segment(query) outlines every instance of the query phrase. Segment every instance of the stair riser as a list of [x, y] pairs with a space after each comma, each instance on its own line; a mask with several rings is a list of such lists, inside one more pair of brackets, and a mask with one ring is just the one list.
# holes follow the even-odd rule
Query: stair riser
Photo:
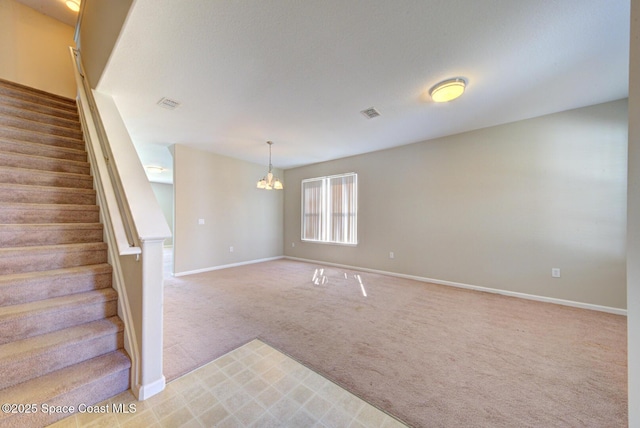
[[0, 307], [21, 304], [78, 293], [103, 289], [108, 288], [112, 286], [112, 276], [111, 271], [87, 274], [53, 275], [41, 278], [35, 278], [21, 279], [9, 282], [0, 283]]
[[42, 313], [38, 313], [28, 318], [13, 319], [4, 321], [0, 321], [0, 344], [8, 343], [14, 341], [24, 339], [93, 321], [117, 315], [117, 304], [116, 300], [112, 300], [89, 305], [81, 305], [62, 311], [53, 311]]
[[82, 176], [76, 175], [70, 176], [62, 174], [56, 173], [40, 172], [36, 170], [30, 170], [15, 168], [10, 168], [0, 167], [0, 183], [5, 183], [42, 186], [74, 188], [89, 189], [93, 189], [93, 179], [89, 176]]
[[24, 101], [47, 106], [58, 109], [68, 111], [73, 111], [77, 110], [75, 102], [69, 99], [63, 99], [60, 97], [52, 96], [42, 93], [33, 93], [33, 91], [20, 89], [14, 86], [0, 85], [0, 97]]
[[56, 126], [56, 125], [46, 123], [38, 122], [32, 120], [16, 117], [8, 117], [0, 113], [0, 126], [5, 126], [32, 131], [44, 133], [52, 135], [67, 137], [78, 139], [82, 139], [82, 132], [78, 129], [69, 128]]
[[41, 188], [29, 189], [20, 188], [10, 190], [0, 189], [0, 203], [4, 202], [25, 203], [60, 204], [96, 205], [96, 197], [95, 192], [81, 192], [76, 193], [68, 191], [58, 191], [56, 188], [43, 190]]
[[0, 153], [0, 166], [40, 170], [44, 171], [73, 173], [80, 174], [84, 174], [88, 175], [90, 172], [90, 167], [88, 163], [84, 162], [73, 162], [61, 159], [57, 159], [35, 156], [27, 156], [19, 154], [5, 153]]
[[27, 249], [22, 249], [14, 252], [10, 255], [0, 255], [0, 275], [5, 275], [30, 272], [35, 272], [96, 264], [107, 263], [107, 253], [106, 248], [99, 250], [74, 251], [64, 252], [45, 252], [35, 251], [31, 252]]
[[84, 140], [67, 137], [53, 135], [26, 130], [13, 127], [0, 127], [0, 138], [11, 140], [51, 145], [51, 146], [64, 147], [80, 150], [84, 150]]
[[25, 226], [23, 227], [11, 227], [8, 231], [7, 228], [0, 227], [0, 248], [51, 245], [80, 243], [103, 242], [103, 231], [101, 227], [86, 229], [78, 229], [42, 227], [36, 228]]
[[43, 112], [26, 109], [16, 105], [12, 105], [4, 101], [6, 100], [0, 97], [0, 114], [47, 124], [72, 129], [79, 131], [81, 130], [81, 126], [78, 120], [77, 116], [75, 116], [68, 118], [47, 114]]
[[[99, 403], [130, 389], [130, 368], [126, 369], [100, 378], [93, 383], [81, 387], [64, 395], [57, 396], [47, 400], [48, 407], [65, 406], [73, 405], [77, 409], [79, 404], [90, 405]], [[34, 414], [15, 414], [5, 415], [4, 419], [0, 419], [0, 427], [5, 428], [42, 427], [53, 423], [70, 415], [62, 413], [47, 413], [39, 412]]]
[[123, 335], [123, 331], [105, 335], [76, 343], [66, 346], [61, 346], [42, 354], [31, 357], [27, 360], [21, 359], [11, 361], [4, 365], [0, 365], [0, 389], [12, 386], [29, 380], [95, 357], [123, 348], [124, 344]]
[[81, 151], [72, 150], [58, 147], [39, 144], [35, 144], [24, 142], [4, 141], [0, 140], [0, 152], [18, 154], [22, 154], [59, 159], [69, 160], [79, 162], [87, 162], [87, 152], [83, 150]]
[[99, 221], [99, 211], [94, 209], [80, 210], [75, 209], [73, 210], [67, 209], [63, 206], [59, 208], [43, 209], [18, 208], [4, 205], [6, 206], [0, 206], [0, 224], [35, 224], [58, 223], [93, 223]]

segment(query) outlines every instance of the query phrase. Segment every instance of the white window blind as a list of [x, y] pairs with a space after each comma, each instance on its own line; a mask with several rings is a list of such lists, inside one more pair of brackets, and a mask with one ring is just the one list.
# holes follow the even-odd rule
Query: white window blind
[[352, 173], [308, 179], [302, 181], [302, 240], [353, 245], [357, 244], [357, 174]]

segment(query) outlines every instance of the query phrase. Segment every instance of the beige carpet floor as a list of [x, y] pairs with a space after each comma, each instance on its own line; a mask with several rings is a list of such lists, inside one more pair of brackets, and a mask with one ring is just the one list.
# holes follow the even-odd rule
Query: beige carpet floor
[[171, 380], [257, 337], [357, 395], [415, 427], [627, 427], [626, 317], [621, 316], [379, 275], [326, 267], [316, 286], [312, 280], [318, 266], [290, 260], [280, 260], [170, 279], [165, 281], [165, 375]]

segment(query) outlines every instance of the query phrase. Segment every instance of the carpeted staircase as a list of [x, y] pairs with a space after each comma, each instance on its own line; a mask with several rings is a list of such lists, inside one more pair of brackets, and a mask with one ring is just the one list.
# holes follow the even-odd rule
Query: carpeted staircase
[[65, 406], [96, 403], [129, 389], [130, 360], [123, 348], [123, 324], [117, 315], [117, 295], [112, 286], [111, 266], [107, 262], [107, 244], [103, 242], [103, 231], [75, 102], [71, 100], [0, 79], [0, 403], [36, 404], [37, 413], [28, 415], [0, 412], [0, 427], [44, 426], [69, 414], [44, 415], [41, 404]]

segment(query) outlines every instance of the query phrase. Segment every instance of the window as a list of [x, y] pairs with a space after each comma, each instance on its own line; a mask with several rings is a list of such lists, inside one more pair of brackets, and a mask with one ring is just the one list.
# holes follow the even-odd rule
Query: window
[[302, 240], [310, 241], [353, 245], [357, 244], [357, 173], [349, 173], [334, 176], [306, 179], [302, 181]]

